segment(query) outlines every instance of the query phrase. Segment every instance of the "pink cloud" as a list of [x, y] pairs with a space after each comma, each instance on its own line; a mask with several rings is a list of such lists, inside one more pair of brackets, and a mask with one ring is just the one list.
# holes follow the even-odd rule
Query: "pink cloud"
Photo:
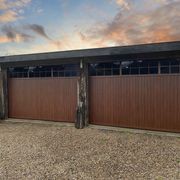
[[0, 15], [0, 22], [4, 23], [11, 22], [15, 21], [18, 17], [18, 14], [15, 12], [11, 10], [9, 10]]
[[126, 9], [129, 10], [130, 10], [130, 3], [126, 0], [115, 0], [117, 5], [121, 6]]
[[0, 43], [3, 43], [12, 42], [9, 40], [10, 39], [5, 36], [0, 36]]
[[31, 0], [16, 0], [12, 1], [4, 0], [0, 0], [0, 10], [7, 10], [13, 8], [21, 8], [25, 6], [31, 2]]
[[15, 21], [20, 17], [19, 12], [23, 12], [21, 10], [23, 9], [20, 9], [28, 5], [31, 1], [32, 0], [18, 0], [12, 1], [4, 0], [0, 0], [0, 8], [1, 12], [0, 17], [0, 22], [4, 23], [11, 22]]
[[180, 25], [180, 2], [174, 2], [168, 3], [163, 5], [158, 8], [145, 13], [143, 12], [139, 12], [135, 10], [131, 10], [131, 12], [125, 12], [120, 10], [116, 15], [112, 21], [104, 23], [100, 27], [99, 23], [90, 29], [83, 33], [83, 37], [84, 41], [91, 41], [96, 46], [124, 45], [133, 44], [149, 43], [156, 42], [169, 41], [173, 41], [180, 40], [180, 33], [179, 29]]

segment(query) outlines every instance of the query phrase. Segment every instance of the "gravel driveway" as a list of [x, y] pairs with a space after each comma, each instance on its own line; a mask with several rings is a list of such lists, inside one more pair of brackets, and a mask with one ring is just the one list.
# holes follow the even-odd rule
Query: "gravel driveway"
[[31, 179], [83, 179], [87, 180], [94, 179], [104, 179], [108, 180], [113, 179], [155, 179], [159, 180], [164, 179], [180, 179], [180, 138], [141, 134], [137, 134], [122, 132], [102, 130], [88, 128], [81, 130], [77, 130], [73, 127], [62, 126], [54, 124], [49, 125], [47, 124], [20, 123], [12, 123], [0, 123], [0, 179]]

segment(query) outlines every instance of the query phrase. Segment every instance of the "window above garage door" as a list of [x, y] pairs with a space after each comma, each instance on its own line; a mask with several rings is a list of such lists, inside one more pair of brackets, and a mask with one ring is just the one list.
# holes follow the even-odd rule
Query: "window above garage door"
[[23, 67], [9, 68], [9, 77], [16, 78], [24, 78], [41, 77], [71, 77], [78, 76], [79, 74], [79, 66], [76, 64], [62, 64], [64, 65], [48, 66], [39, 66]]
[[137, 75], [156, 74], [179, 74], [180, 72], [180, 60], [178, 59], [164, 59], [162, 60], [134, 60], [122, 61], [118, 61], [102, 63], [91, 64], [90, 67], [90, 75], [93, 76], [103, 76], [122, 75]]

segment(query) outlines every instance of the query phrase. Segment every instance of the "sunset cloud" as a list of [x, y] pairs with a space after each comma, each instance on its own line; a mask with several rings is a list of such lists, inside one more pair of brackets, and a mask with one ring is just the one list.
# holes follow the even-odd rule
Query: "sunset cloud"
[[24, 27], [27, 29], [28, 29], [41, 36], [44, 38], [49, 39], [47, 40], [52, 40], [47, 34], [43, 26], [42, 25], [34, 24], [30, 24]]
[[26, 43], [32, 42], [36, 39], [40, 39], [38, 38], [41, 37], [47, 40], [48, 41], [47, 44], [50, 44], [51, 47], [54, 47], [54, 49], [59, 49], [66, 46], [62, 46], [61, 41], [57, 40], [53, 40], [46, 32], [45, 28], [43, 26], [36, 24], [27, 24], [29, 25], [17, 26], [15, 27], [10, 25], [6, 25], [2, 26], [1, 30], [2, 34], [0, 37], [0, 43], [14, 42], [18, 43], [23, 42], [28, 42]]
[[6, 36], [0, 36], [0, 43], [7, 43], [12, 41]]
[[44, 38], [49, 41], [49, 42], [51, 45], [52, 48], [53, 46], [59, 48], [61, 47], [61, 42], [58, 40], [53, 40], [47, 33], [45, 29], [42, 25], [34, 24], [28, 24], [30, 25], [26, 25], [25, 28], [25, 29], [30, 30], [39, 36], [43, 37]]
[[15, 12], [11, 10], [9, 10], [1, 14], [0, 15], [0, 22], [4, 23], [11, 22], [15, 21], [18, 17], [18, 14]]
[[0, 23], [6, 23], [16, 21], [20, 16], [19, 11], [20, 13], [21, 8], [25, 7], [25, 6], [31, 2], [31, 0], [18, 0], [12, 1], [4, 0], [0, 0]]
[[[180, 2], [172, 2], [174, 3], [169, 3], [147, 13], [134, 11], [129, 14], [119, 12], [114, 18], [111, 22], [106, 23], [101, 26], [94, 26], [97, 28], [91, 28], [90, 30], [83, 34], [85, 40], [89, 41], [93, 41], [98, 46], [107, 46], [110, 44], [118, 45], [122, 45], [148, 43], [164, 41], [174, 41], [180, 39], [180, 33], [179, 29], [180, 25]], [[85, 38], [86, 35], [86, 39]]]
[[[4, 38], [0, 39], [1, 44], [3, 42], [27, 42], [31, 41], [34, 37], [31, 35], [21, 32], [17, 29], [16, 29], [11, 26], [3, 26], [2, 29], [3, 34], [7, 37], [3, 39]], [[7, 41], [4, 40], [6, 39]]]
[[126, 9], [130, 10], [130, 5], [128, 1], [126, 0], [116, 0], [114, 1], [118, 4], [117, 5], [121, 6]]
[[20, 8], [24, 7], [32, 1], [30, 0], [16, 0], [12, 1], [4, 0], [0, 0], [0, 10], [5, 10], [13, 8]]

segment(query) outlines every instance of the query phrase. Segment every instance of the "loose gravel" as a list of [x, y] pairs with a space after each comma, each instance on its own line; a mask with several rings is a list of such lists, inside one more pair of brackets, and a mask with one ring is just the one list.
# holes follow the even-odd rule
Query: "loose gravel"
[[72, 180], [81, 179], [89, 180], [94, 179], [106, 180], [117, 179], [155, 179], [159, 180], [164, 179], [172, 180], [176, 179], [180, 179], [180, 138], [142, 134], [130, 133], [95, 129], [87, 128], [82, 130], [78, 130], [73, 127], [62, 126], [44, 124], [22, 123], [0, 123], [0, 180], [13, 180], [28, 179], [32, 180], [57, 179], [68, 179]]

